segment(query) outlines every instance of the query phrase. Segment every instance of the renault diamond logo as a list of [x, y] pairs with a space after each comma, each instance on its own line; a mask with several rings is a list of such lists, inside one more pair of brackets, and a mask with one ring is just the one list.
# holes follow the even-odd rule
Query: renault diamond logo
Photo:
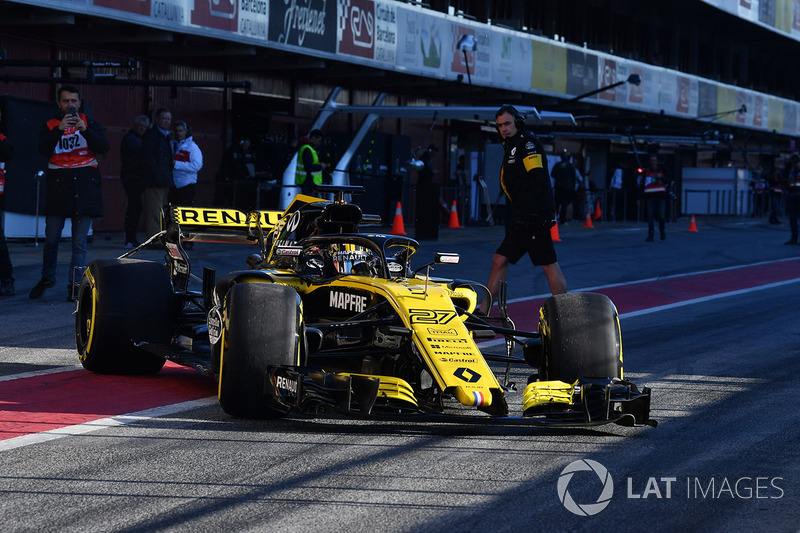
[[481, 375], [474, 371], [464, 367], [460, 367], [454, 372], [454, 376], [468, 383], [473, 383], [477, 382], [481, 379]]

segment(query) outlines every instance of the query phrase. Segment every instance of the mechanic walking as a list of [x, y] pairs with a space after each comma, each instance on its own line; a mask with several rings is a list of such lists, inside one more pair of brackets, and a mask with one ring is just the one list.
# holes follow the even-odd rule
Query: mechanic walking
[[506, 280], [509, 264], [515, 264], [526, 252], [535, 266], [541, 266], [546, 275], [552, 295], [567, 293], [566, 280], [558, 263], [550, 229], [554, 224], [555, 208], [546, 157], [542, 145], [532, 133], [524, 131], [524, 117], [512, 106], [504, 105], [496, 113], [496, 126], [502, 138], [505, 151], [500, 177], [500, 184], [510, 203], [513, 224], [506, 231], [505, 238], [493, 256], [491, 271], [487, 285], [491, 293], [491, 300], [485, 298], [481, 305], [481, 311], [488, 315], [499, 290], [500, 283]]
[[47, 289], [55, 285], [59, 242], [67, 218], [71, 219], [72, 251], [67, 289], [67, 300], [74, 300], [75, 288], [86, 266], [87, 240], [93, 218], [103, 216], [103, 207], [101, 177], [98, 167], [97, 155], [108, 152], [110, 145], [101, 126], [79, 111], [82, 103], [78, 89], [69, 85], [62, 85], [57, 92], [58, 117], [50, 120], [45, 124], [39, 134], [38, 151], [49, 159], [46, 177], [46, 194], [45, 211], [46, 219], [42, 277], [29, 293], [31, 299], [40, 298]]

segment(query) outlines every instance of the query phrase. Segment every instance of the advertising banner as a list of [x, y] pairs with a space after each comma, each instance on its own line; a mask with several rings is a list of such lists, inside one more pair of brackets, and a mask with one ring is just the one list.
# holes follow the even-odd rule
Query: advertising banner
[[332, 53], [336, 53], [337, 30], [336, 26], [337, 6], [335, 0], [270, 0], [269, 5], [269, 18], [270, 22], [268, 36], [269, 40], [284, 45], [288, 45]]
[[708, 120], [714, 119], [717, 113], [717, 93], [716, 86], [709, 82], [700, 81], [698, 87], [698, 93], [699, 97], [698, 104], [698, 117], [704, 118]]
[[269, 18], [268, 0], [239, 0], [239, 6], [238, 31], [242, 36], [251, 37], [266, 41], [268, 37], [268, 26]]
[[382, 63], [393, 66], [395, 65], [397, 56], [398, 35], [398, 31], [396, 2], [388, 1], [375, 1], [375, 48], [374, 59]]
[[[594, 90], [600, 87], [598, 84], [598, 56], [594, 54], [581, 50], [567, 49], [567, 93], [573, 96], [577, 96]], [[586, 99], [595, 99], [597, 95], [592, 95]]]
[[783, 122], [783, 102], [775, 99], [770, 99], [769, 106], [768, 128], [779, 131], [783, 131], [784, 127]]
[[337, 31], [338, 53], [356, 56], [370, 59], [374, 58], [376, 30], [375, 17], [375, 4], [373, 0], [342, 0], [338, 2], [337, 25]]
[[449, 28], [445, 18], [428, 15], [417, 9], [413, 9], [400, 5], [397, 8], [397, 15], [398, 39], [396, 64], [400, 70], [408, 70], [435, 77], [444, 78], [445, 72], [443, 58], [443, 50], [449, 50], [451, 45]]
[[717, 86], [717, 112], [719, 115], [716, 121], [728, 123], [734, 123], [736, 119], [734, 111], [738, 109], [736, 105], [736, 92], [733, 87], [723, 86]]
[[678, 75], [673, 71], [662, 69], [657, 69], [658, 83], [658, 96], [656, 104], [656, 109], [674, 114], [677, 107], [677, 99]]
[[163, 25], [168, 25], [173, 27], [180, 26], [187, 26], [189, 21], [189, 14], [188, 3], [192, 0], [152, 0], [151, 18], [159, 22]]
[[515, 35], [511, 32], [496, 30], [491, 37], [491, 79], [495, 84], [509, 87], [524, 91], [530, 88], [532, 62], [531, 57], [531, 47], [529, 41]]
[[237, 0], [194, 0], [194, 4], [191, 14], [191, 23], [200, 26], [235, 32], [238, 28]]
[[531, 40], [531, 47], [532, 71], [530, 85], [532, 89], [561, 94], [567, 94], [567, 49], [553, 43], [536, 40]]
[[151, 4], [151, 0], [94, 0], [93, 5], [127, 12], [137, 14], [149, 16], [152, 8]]
[[797, 104], [793, 102], [783, 101], [783, 123], [782, 125], [788, 133], [795, 133], [798, 131], [797, 122]]
[[[692, 117], [796, 135], [800, 111], [796, 102], [763, 93], [751, 91], [667, 69], [552, 40], [486, 24], [391, 0], [14, 0], [21, 3], [61, 10], [70, 9], [145, 26], [240, 42], [247, 40], [261, 46], [281, 49], [295, 48], [297, 52], [414, 74], [438, 80], [470, 79], [473, 84], [520, 91], [539, 92], [567, 98], [585, 94], [627, 79], [630, 74], [639, 74], [641, 85], [623, 84], [586, 97], [600, 104], [688, 118]], [[800, 41], [800, 0], [703, 0], [708, 4], [756, 24], [763, 24]], [[476, 49], [465, 52], [457, 46], [463, 36], [473, 36]], [[747, 113], [735, 112], [745, 104]]]

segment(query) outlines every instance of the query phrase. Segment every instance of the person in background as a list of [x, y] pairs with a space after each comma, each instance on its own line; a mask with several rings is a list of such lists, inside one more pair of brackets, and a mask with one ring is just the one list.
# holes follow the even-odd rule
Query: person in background
[[97, 155], [108, 152], [110, 145], [101, 126], [80, 112], [82, 102], [78, 89], [69, 85], [62, 85], [57, 92], [58, 116], [45, 124], [39, 134], [38, 149], [42, 155], [49, 158], [46, 180], [46, 194], [45, 211], [46, 219], [42, 277], [29, 293], [31, 299], [39, 299], [46, 290], [55, 285], [59, 243], [67, 217], [71, 219], [72, 237], [72, 251], [67, 289], [67, 300], [74, 301], [81, 275], [86, 266], [87, 241], [93, 218], [104, 216], [101, 177], [98, 167]]
[[552, 175], [554, 183], [555, 195], [555, 204], [558, 209], [558, 222], [565, 226], [568, 222], [567, 214], [569, 205], [573, 203], [575, 194], [576, 170], [570, 160], [571, 155], [566, 148], [561, 153], [561, 160], [555, 164], [552, 170]]
[[617, 165], [610, 179], [609, 188], [611, 193], [610, 200], [610, 215], [612, 221], [618, 221], [624, 219], [624, 178], [629, 166], [624, 161], [620, 161]]
[[657, 154], [650, 154], [648, 168], [645, 170], [642, 182], [642, 196], [646, 203], [648, 222], [648, 231], [647, 242], [653, 242], [655, 221], [658, 220], [659, 225], [660, 239], [666, 240], [665, 223], [666, 204], [668, 195], [667, 186], [667, 180], [663, 171], [659, 167]]
[[173, 138], [171, 142], [174, 162], [173, 173], [174, 188], [170, 190], [169, 199], [170, 203], [179, 206], [193, 206], [198, 174], [203, 165], [203, 158], [201, 150], [194, 141], [190, 128], [184, 121], [176, 121], [173, 126]]
[[789, 245], [798, 245], [798, 215], [800, 215], [800, 156], [793, 154], [790, 159], [790, 163], [785, 170], [783, 178], [785, 195], [785, 206], [786, 214], [789, 219], [790, 229], [790, 239], [783, 244]]
[[751, 213], [751, 217], [762, 217], [766, 210], [767, 200], [767, 181], [766, 177], [769, 170], [758, 168], [752, 172], [751, 184], [753, 197], [753, 212]]
[[123, 137], [120, 148], [121, 167], [120, 172], [120, 177], [127, 200], [125, 219], [125, 230], [124, 247], [133, 248], [140, 244], [136, 236], [143, 209], [142, 196], [144, 189], [145, 177], [142, 173], [140, 162], [143, 138], [150, 125], [150, 120], [145, 114], [135, 117], [131, 128]]
[[783, 190], [780, 173], [777, 167], [773, 165], [770, 169], [767, 175], [767, 184], [769, 189], [770, 209], [769, 223], [772, 224], [777, 225], [781, 223], [779, 218], [782, 198], [783, 194]]
[[295, 184], [301, 187], [302, 194], [313, 195], [313, 186], [323, 184], [323, 172], [327, 166], [325, 163], [321, 163], [319, 157], [317, 150], [323, 141], [323, 136], [321, 130], [315, 129], [310, 132], [308, 138], [301, 139], [301, 145], [298, 152]]
[[[13, 267], [4, 232], [4, 219], [3, 212], [5, 208], [5, 163], [13, 158], [14, 153], [13, 148], [5, 135], [0, 132], [0, 297], [14, 296], [15, 292], [13, 273]], [[2, 120], [2, 113], [0, 110], [0, 123]]]
[[[173, 138], [171, 142], [174, 161], [173, 174], [174, 188], [170, 189], [169, 198], [170, 203], [177, 206], [193, 206], [198, 178], [198, 173], [203, 165], [203, 159], [202, 152], [194, 141], [189, 126], [183, 121], [176, 121], [173, 126]], [[192, 249], [193, 242], [185, 242], [183, 246], [187, 249]]]
[[167, 203], [169, 191], [173, 184], [173, 156], [169, 138], [172, 115], [168, 109], [162, 108], [156, 111], [154, 125], [144, 135], [142, 145], [142, 152], [140, 161], [145, 178], [145, 188], [143, 194], [144, 225], [145, 235], [148, 239], [161, 231], [161, 219], [162, 207]]
[[238, 181], [253, 180], [256, 174], [255, 167], [256, 159], [251, 138], [245, 135], [241, 137], [226, 149], [222, 162], [216, 176], [216, 184], [214, 204], [221, 207], [239, 207], [234, 205], [234, 191]]
[[492, 296], [482, 301], [480, 311], [488, 315], [494, 300], [498, 294], [500, 283], [506, 280], [509, 264], [514, 264], [527, 253], [534, 265], [543, 267], [552, 295], [567, 293], [566, 280], [558, 263], [550, 230], [554, 223], [555, 208], [545, 151], [539, 140], [531, 133], [524, 131], [524, 117], [512, 106], [504, 105], [496, 113], [496, 126], [502, 138], [505, 152], [500, 174], [500, 184], [510, 204], [513, 225], [508, 228], [504, 239], [493, 256], [491, 270], [487, 286]]

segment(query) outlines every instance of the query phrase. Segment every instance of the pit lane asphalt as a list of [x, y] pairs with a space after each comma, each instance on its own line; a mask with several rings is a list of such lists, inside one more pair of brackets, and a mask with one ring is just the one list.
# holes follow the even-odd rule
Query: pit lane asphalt
[[[653, 417], [661, 421], [659, 428], [631, 429], [610, 426], [590, 431], [313, 420], [267, 422], [231, 420], [214, 405], [6, 451], [0, 451], [0, 531], [186, 531], [190, 530], [441, 531], [490, 529], [504, 531], [552, 528], [559, 530], [624, 529], [739, 531], [752, 530], [796, 531], [800, 518], [798, 443], [800, 439], [800, 416], [795, 405], [800, 362], [800, 328], [796, 325], [800, 286], [796, 283], [622, 320], [626, 375], [654, 388]], [[688, 220], [669, 224], [666, 242], [644, 243], [644, 225], [597, 223], [590, 231], [579, 223], [559, 228], [562, 241], [556, 248], [571, 290], [800, 256], [800, 247], [784, 246], [789, 229], [749, 218], [710, 222], [698, 218], [699, 233], [687, 233]], [[18, 295], [0, 301], [0, 376], [76, 364], [70, 303], [65, 302], [61, 282], [37, 302], [26, 297], [38, 278], [42, 250], [29, 243], [11, 243]], [[433, 275], [485, 281], [502, 228], [441, 229], [439, 241], [423, 241], [416, 264], [421, 265], [437, 250], [461, 253], [461, 265], [436, 267]], [[556, 487], [563, 468], [578, 459], [592, 459], [607, 468], [615, 486], [608, 507], [593, 516], [579, 517], [564, 509]], [[509, 299], [547, 293], [544, 275], [524, 259], [509, 272]], [[242, 267], [247, 253], [227, 245], [197, 244], [189, 256], [223, 271]], [[579, 504], [595, 503], [602, 485], [593, 472], [576, 472], [567, 489]], [[113, 257], [123, 252], [120, 235], [96, 235], [89, 252], [91, 258]], [[62, 243], [60, 280], [65, 279], [69, 243]], [[160, 253], [148, 251], [141, 256], [159, 259]]]

